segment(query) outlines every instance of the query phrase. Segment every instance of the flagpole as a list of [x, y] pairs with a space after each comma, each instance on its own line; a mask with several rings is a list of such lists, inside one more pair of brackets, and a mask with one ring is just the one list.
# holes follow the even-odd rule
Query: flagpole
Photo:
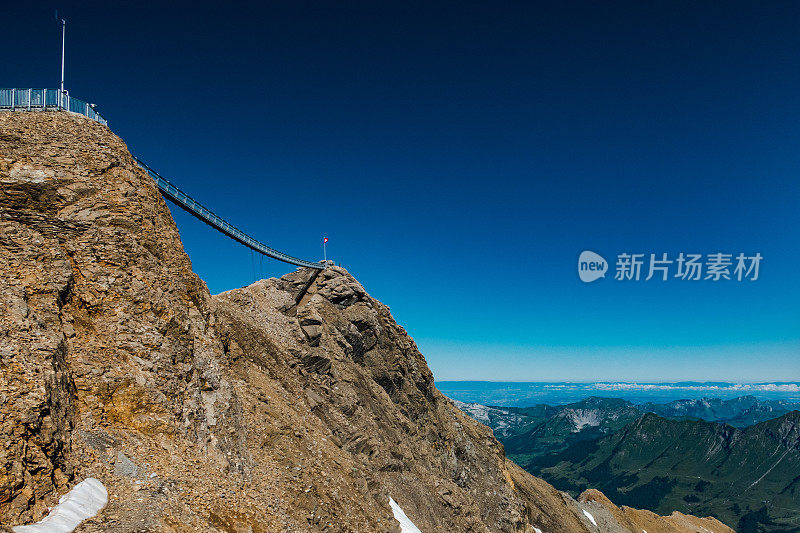
[[327, 238], [323, 238], [323, 247], [324, 257], [324, 261], [327, 262], [327, 258], [326, 249]]
[[63, 107], [64, 105], [63, 101], [64, 87], [65, 58], [65, 26], [66, 24], [65, 19], [61, 19], [62, 25], [62, 43], [61, 66], [61, 74], [60, 93], [59, 98], [60, 106]]

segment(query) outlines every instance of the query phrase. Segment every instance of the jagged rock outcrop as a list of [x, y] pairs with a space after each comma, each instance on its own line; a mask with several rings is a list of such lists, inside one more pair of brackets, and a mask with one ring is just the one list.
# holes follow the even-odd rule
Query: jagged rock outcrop
[[[598, 532], [585, 510], [599, 500], [576, 501], [510, 463], [489, 429], [469, 419], [436, 390], [430, 371], [411, 338], [350, 274], [336, 266], [318, 274], [306, 269], [212, 297], [193, 273], [170, 213], [152, 181], [134, 163], [123, 142], [104, 127], [73, 114], [51, 113], [0, 113], [0, 385], [0, 522], [10, 526], [41, 518], [58, 497], [83, 478], [98, 477], [108, 488], [109, 504], [100, 515], [82, 524], [81, 531], [337, 531], [372, 532], [398, 530], [387, 501], [393, 497], [423, 532]], [[715, 521], [690, 518], [683, 524], [670, 517], [658, 531], [731, 531]], [[609, 501], [607, 522], [622, 532], [643, 529], [635, 511], [613, 509]]]
[[630, 531], [645, 531], [649, 533], [666, 533], [677, 531], [725, 532], [732, 530], [714, 518], [699, 518], [675, 511], [670, 516], [661, 516], [647, 510], [634, 509], [626, 506], [618, 507], [607, 498], [604, 494], [597, 490], [590, 489], [580, 494], [579, 501], [583, 509], [591, 514], [598, 526], [599, 531], [606, 533], [624, 533]]

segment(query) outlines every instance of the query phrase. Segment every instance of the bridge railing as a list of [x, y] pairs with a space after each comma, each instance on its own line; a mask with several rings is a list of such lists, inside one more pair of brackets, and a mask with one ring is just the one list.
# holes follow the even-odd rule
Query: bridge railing
[[66, 91], [62, 92], [58, 89], [36, 88], [0, 88], [0, 110], [34, 110], [38, 109], [47, 110], [53, 110], [62, 109], [83, 115], [106, 126], [108, 121], [97, 112], [94, 105], [70, 96]]
[[[271, 248], [238, 229], [215, 214], [175, 186], [138, 159], [134, 158], [138, 165], [144, 169], [156, 183], [163, 195], [183, 209], [233, 239], [257, 252], [290, 264], [321, 270], [328, 266], [328, 262], [315, 262], [299, 259]], [[62, 109], [83, 115], [102, 124], [107, 125], [107, 121], [96, 111], [93, 104], [89, 104], [57, 89], [13, 88], [0, 88], [0, 111], [31, 110], [55, 110]]]
[[269, 247], [245, 233], [218, 216], [175, 186], [137, 158], [133, 157], [137, 164], [148, 173], [155, 182], [162, 194], [184, 210], [228, 236], [253, 250], [272, 258], [294, 265], [321, 270], [326, 268], [327, 264], [299, 259]]

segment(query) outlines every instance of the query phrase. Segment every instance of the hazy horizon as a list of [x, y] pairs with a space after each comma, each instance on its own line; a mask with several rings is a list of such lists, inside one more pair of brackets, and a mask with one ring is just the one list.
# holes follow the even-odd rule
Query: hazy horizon
[[649, 383], [615, 382], [509, 382], [465, 381], [437, 381], [436, 386], [445, 395], [455, 400], [488, 405], [525, 407], [542, 403], [554, 405], [570, 403], [592, 397], [619, 398], [636, 403], [667, 403], [677, 400], [708, 400], [712, 399], [729, 400], [744, 397], [754, 397], [760, 401], [777, 400], [800, 404], [800, 382], [779, 382], [750, 384], [723, 382], [671, 382]]

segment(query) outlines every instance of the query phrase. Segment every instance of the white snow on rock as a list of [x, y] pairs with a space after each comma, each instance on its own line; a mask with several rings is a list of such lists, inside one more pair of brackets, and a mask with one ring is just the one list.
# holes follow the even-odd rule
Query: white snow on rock
[[475, 419], [486, 424], [490, 422], [489, 413], [491, 409], [487, 406], [475, 403], [468, 403], [454, 400], [454, 402], [458, 408], [468, 414]]
[[400, 523], [401, 533], [421, 533], [421, 532], [406, 515], [400, 506], [390, 497], [389, 503], [395, 519]]
[[534, 533], [543, 533], [542, 530], [536, 527], [534, 527]]
[[78, 484], [69, 492], [60, 498], [58, 503], [45, 518], [35, 524], [12, 527], [14, 533], [70, 533], [83, 521], [96, 515], [106, 504], [108, 500], [107, 490], [99, 480], [94, 478], [88, 478]]
[[508, 434], [511, 429], [523, 422], [523, 417], [512, 414], [507, 410], [475, 403], [467, 403], [456, 400], [453, 400], [454, 404], [462, 411], [472, 418], [492, 428], [496, 435], [504, 436]]
[[584, 509], [582, 509], [583, 513], [594, 526], [597, 527], [597, 524], [593, 515]]
[[575, 428], [571, 431], [574, 433], [581, 431], [585, 427], [595, 427], [601, 425], [601, 420], [598, 409], [565, 409], [564, 414], [572, 423]]

